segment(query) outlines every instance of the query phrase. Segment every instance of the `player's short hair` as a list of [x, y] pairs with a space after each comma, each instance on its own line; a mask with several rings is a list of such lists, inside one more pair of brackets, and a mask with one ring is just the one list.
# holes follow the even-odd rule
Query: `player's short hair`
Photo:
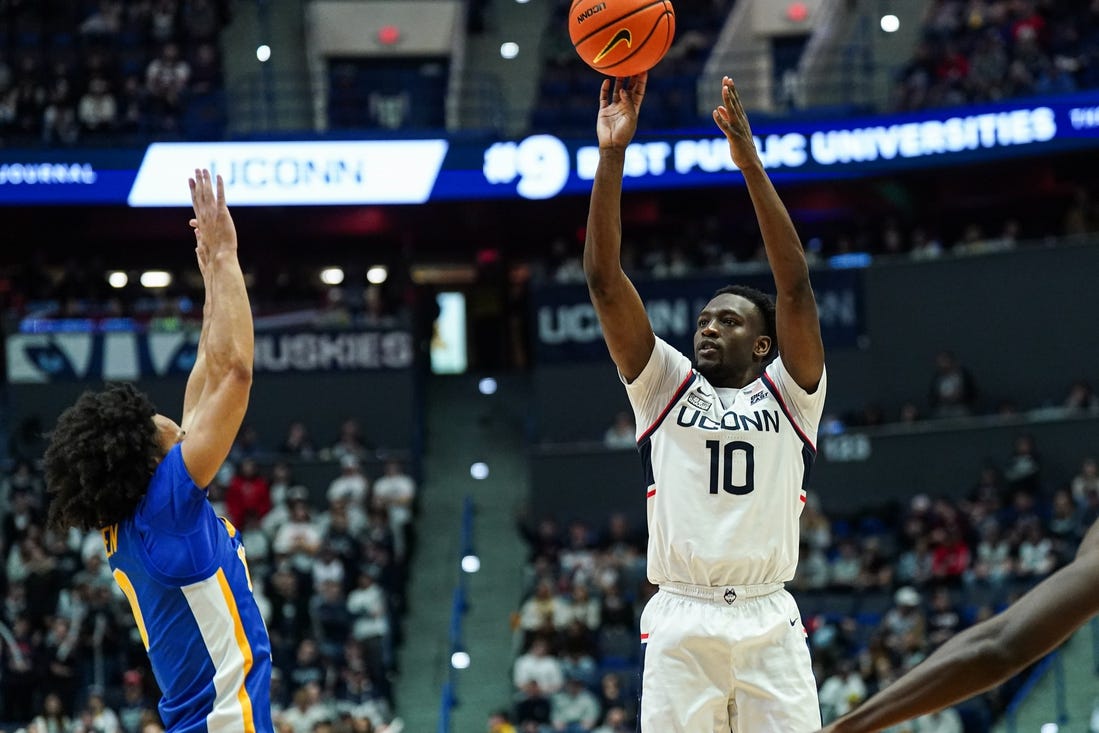
[[156, 410], [149, 398], [130, 384], [113, 384], [100, 391], [87, 391], [59, 417], [44, 456], [44, 472], [48, 492], [54, 495], [49, 506], [48, 526], [59, 531], [74, 527], [82, 530], [97, 529], [116, 523], [130, 516], [145, 493], [163, 452], [158, 440], [157, 428], [153, 420]]
[[771, 348], [764, 358], [765, 362], [774, 358], [778, 353], [778, 340], [776, 322], [776, 311], [774, 299], [768, 294], [753, 287], [741, 285], [729, 285], [719, 289], [714, 293], [713, 298], [725, 294], [730, 294], [742, 297], [753, 303], [760, 312], [763, 322], [763, 334], [771, 338]]

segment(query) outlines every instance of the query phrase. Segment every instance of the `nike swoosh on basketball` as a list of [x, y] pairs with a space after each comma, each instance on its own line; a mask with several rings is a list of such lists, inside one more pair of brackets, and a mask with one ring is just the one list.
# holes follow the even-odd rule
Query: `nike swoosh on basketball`
[[631, 31], [627, 28], [621, 28], [615, 34], [595, 58], [592, 63], [598, 63], [605, 57], [620, 43], [625, 42], [628, 48], [632, 48], [632, 38]]

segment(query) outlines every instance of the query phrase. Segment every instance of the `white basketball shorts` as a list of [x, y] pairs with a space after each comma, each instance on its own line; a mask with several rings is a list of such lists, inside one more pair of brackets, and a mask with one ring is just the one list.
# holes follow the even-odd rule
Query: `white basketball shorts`
[[804, 627], [794, 598], [779, 585], [718, 588], [665, 584], [644, 608], [640, 623], [643, 647], [640, 733], [810, 733], [821, 728], [818, 698]]

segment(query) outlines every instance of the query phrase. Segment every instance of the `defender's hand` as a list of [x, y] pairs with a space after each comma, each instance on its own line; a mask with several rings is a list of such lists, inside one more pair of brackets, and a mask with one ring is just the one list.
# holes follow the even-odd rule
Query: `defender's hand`
[[199, 252], [200, 268], [212, 257], [221, 252], [235, 252], [237, 248], [237, 237], [234, 223], [226, 205], [223, 178], [219, 175], [216, 180], [216, 190], [209, 171], [196, 169], [194, 178], [189, 180], [191, 195], [195, 216], [191, 223], [196, 232], [196, 241], [199, 250], [205, 249], [205, 257]]

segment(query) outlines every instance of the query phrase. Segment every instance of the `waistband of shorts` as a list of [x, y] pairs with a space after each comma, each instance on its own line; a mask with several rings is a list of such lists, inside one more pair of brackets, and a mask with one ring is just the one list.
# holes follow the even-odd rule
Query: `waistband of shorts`
[[739, 599], [751, 598], [769, 595], [784, 589], [784, 583], [773, 583], [733, 586], [700, 586], [682, 583], [669, 582], [658, 585], [660, 590], [681, 596], [722, 605], [732, 605]]

